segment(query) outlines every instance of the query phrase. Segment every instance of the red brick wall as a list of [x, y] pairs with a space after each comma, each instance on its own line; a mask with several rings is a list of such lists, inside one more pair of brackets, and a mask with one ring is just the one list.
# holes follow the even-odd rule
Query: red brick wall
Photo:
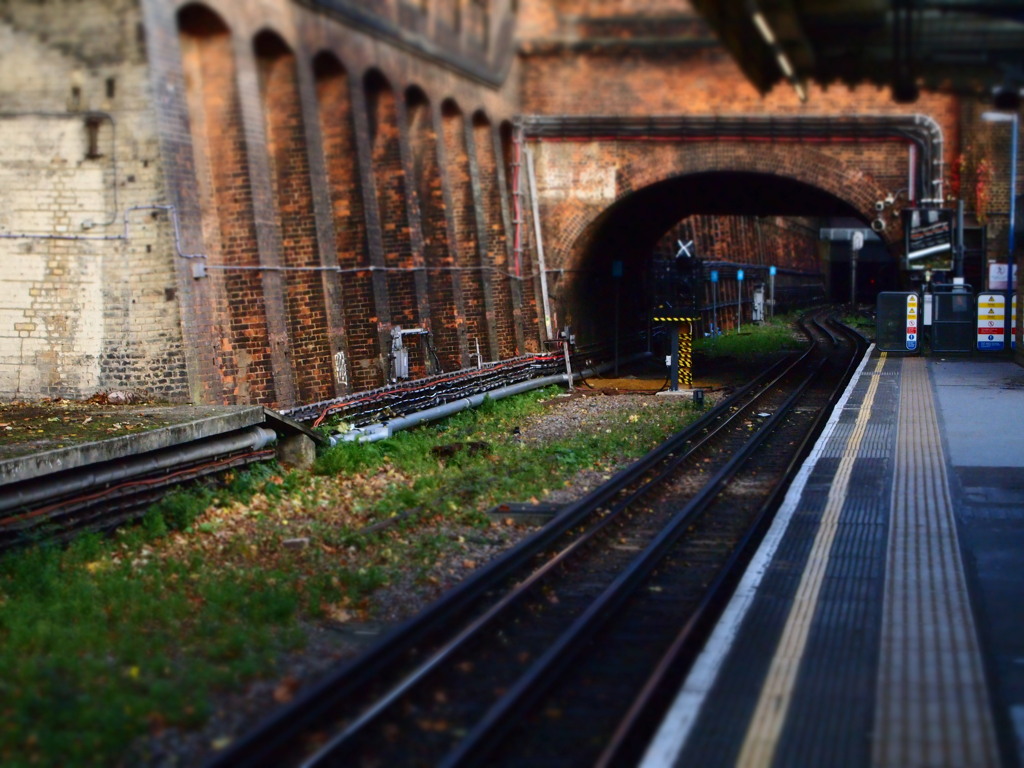
[[435, 128], [433, 111], [425, 95], [418, 89], [409, 94], [407, 101], [409, 133], [420, 212], [428, 286], [431, 325], [434, 347], [444, 369], [451, 370], [463, 367], [463, 347], [459, 332], [463, 323], [461, 309], [461, 288], [458, 272], [454, 271], [455, 260], [448, 241], [448, 230], [441, 171], [438, 161], [438, 136]]
[[[950, 169], [950, 175], [954, 180], [968, 212], [987, 227], [989, 258], [1005, 262], [1009, 243], [1008, 236], [1010, 189], [1011, 124], [1007, 122], [987, 122], [980, 117], [988, 105], [965, 105], [962, 118], [964, 124], [974, 129], [967, 132]], [[1016, 194], [1020, 195], [1024, 177], [1024, 150], [1018, 148], [1017, 187]], [[1018, 243], [1024, 222], [1019, 215], [1015, 222]], [[1021, 254], [1017, 253], [1017, 263], [1021, 263]]]
[[[644, 116], [656, 115], [785, 116], [825, 117], [840, 121], [852, 115], [925, 115], [935, 120], [944, 134], [944, 166], [953, 160], [960, 137], [961, 106], [957, 98], [925, 92], [915, 105], [895, 105], [885, 87], [810, 86], [808, 103], [801, 103], [791, 87], [782, 84], [764, 96], [754, 89], [685, 0], [607, 0], [598, 4], [579, 0], [524, 0], [520, 21], [522, 60], [521, 97], [526, 114]], [[647, 142], [634, 149], [621, 144], [596, 151], [582, 144], [562, 167], [571, 169], [576, 185], [595, 187], [602, 172], [615, 189], [614, 200], [674, 175], [692, 173], [698, 166], [708, 170], [741, 170], [744, 163], [757, 172], [796, 178], [850, 203], [868, 221], [874, 217], [874, 202], [908, 187], [908, 142], [856, 140], [809, 136], [802, 144], [765, 142], [755, 146], [700, 141], [688, 148], [669, 149]], [[592, 201], [578, 194], [544, 204], [542, 212], [549, 266], [584, 270], [590, 243], [585, 232], [612, 203], [598, 192]], [[751, 241], [743, 218], [704, 221], [697, 235], [708, 239], [708, 249], [749, 252]], [[896, 209], [883, 213], [889, 225], [885, 235], [897, 248], [901, 233]], [[576, 292], [568, 275], [557, 292], [567, 297]], [[933, 191], [916, 190], [919, 197], [931, 197]], [[907, 203], [906, 192], [895, 209]]]
[[[448, 151], [437, 105], [449, 99], [492, 121], [508, 121], [516, 111], [514, 77], [503, 80], [511, 51], [507, 10], [464, 5], [460, 23], [443, 24], [444, 8], [399, 2], [370, 9], [383, 21], [376, 38], [347, 21], [347, 11], [276, 2], [243, 7], [229, 0], [206, 0], [210, 11], [186, 12], [220, 18], [221, 52], [238, 58], [228, 66], [215, 65], [216, 86], [205, 86], [198, 73], [201, 30], [188, 29], [164, 46], [160, 24], [146, 33], [154, 41], [152, 86], [163, 95], [157, 130], [186, 233], [204, 232], [194, 250], [211, 255], [210, 266], [246, 267], [235, 271], [211, 270], [209, 277], [194, 281], [181, 269], [181, 294], [209, 314], [187, 313], [191, 346], [218, 354], [198, 354], [202, 398], [215, 402], [256, 402], [282, 407], [383, 384], [388, 370], [388, 344], [392, 327], [430, 326], [445, 368], [468, 365], [469, 314], [487, 358], [516, 345], [505, 340], [491, 344], [499, 323], [525, 333], [509, 319], [509, 308], [490, 325], [485, 315], [496, 299], [481, 288], [479, 249], [490, 245], [483, 216], [507, 230], [507, 205], [484, 213], [476, 196], [495, 181], [480, 178], [476, 154], [468, 149], [468, 134], [455, 146], [455, 183], [448, 178]], [[413, 376], [426, 373], [428, 360], [418, 339], [410, 340]], [[419, 93], [433, 118], [411, 105], [407, 116], [405, 94]], [[175, 134], [179, 111], [193, 126], [191, 138]], [[146, 0], [148, 19], [168, 20], [167, 11]], [[204, 99], [231, 98], [230, 109], [216, 104], [206, 118]], [[181, 105], [164, 83], [187, 83]], [[270, 48], [257, 48], [256, 39], [277, 40]], [[281, 267], [313, 267], [320, 271], [281, 271]], [[471, 290], [471, 309], [459, 294]], [[226, 179], [216, 190], [213, 177]]]
[[341, 280], [345, 328], [349, 354], [348, 369], [351, 389], [358, 390], [371, 388], [382, 382], [377, 360], [380, 354], [374, 309], [372, 283], [369, 270], [352, 271], [369, 266], [362, 188], [356, 163], [357, 151], [354, 130], [349, 77], [335, 56], [324, 53], [317, 57], [315, 67], [319, 117], [330, 197], [337, 258]]
[[[317, 268], [319, 264], [305, 129], [298, 92], [295, 58], [280, 39], [270, 33], [263, 33], [256, 41], [270, 171], [271, 186], [280, 230], [282, 264], [287, 268]], [[331, 352], [328, 339], [327, 316], [321, 275], [315, 271], [285, 271], [285, 304], [291, 367], [295, 375], [298, 399], [302, 402], [315, 402], [327, 399], [335, 394]]]
[[[512, 285], [520, 303], [518, 321], [523, 330], [525, 352], [533, 352], [541, 350], [541, 340], [544, 334], [543, 321], [539, 314], [539, 284], [535, 252], [529, 245], [531, 241], [528, 226], [531, 220], [527, 210], [529, 203], [525, 192], [528, 183], [524, 159], [521, 155], [522, 147], [516, 143], [514, 126], [505, 121], [499, 128], [506, 185], [504, 198], [506, 202], [511, 258], [511, 271], [521, 279]], [[515, 195], [517, 187], [521, 194]], [[520, 226], [515, 226], [518, 219]]]
[[[193, 21], [181, 38], [183, 61], [155, 59], [155, 68], [187, 71], [196, 168], [184, 157], [166, 171], [184, 198], [193, 175], [200, 199], [182, 223], [187, 232], [202, 230], [212, 265], [327, 265], [324, 253], [335, 251], [340, 269], [375, 268], [340, 274], [344, 340], [339, 345], [329, 290], [333, 276], [282, 280], [254, 272], [216, 273], [196, 286], [211, 286], [214, 323], [199, 329], [201, 347], [217, 349], [207, 394], [213, 400], [288, 404], [330, 395], [331, 351], [344, 346], [351, 388], [364, 389], [384, 382], [389, 328], [429, 323], [445, 367], [466, 364], [478, 338], [486, 357], [540, 348], [539, 280], [529, 209], [523, 210], [521, 281], [511, 281], [512, 201], [500, 186], [492, 126], [501, 125], [504, 182], [511, 187], [511, 117], [516, 113], [635, 115], [670, 114], [775, 115], [926, 114], [935, 118], [945, 131], [947, 165], [968, 142], [960, 140], [961, 105], [949, 97], [926, 93], [915, 105], [894, 106], [885, 88], [812, 87], [809, 104], [801, 104], [788, 86], [758, 95], [683, 0], [520, 0], [521, 56], [502, 83], [493, 69], [467, 72], [454, 61], [436, 62], [423, 40], [471, 54], [475, 62], [498, 62], [495, 42], [508, 18], [488, 17], [485, 4], [447, 0], [426, 4], [397, 0], [370, 9], [384, 21], [402, 23], [407, 36], [400, 46], [385, 32], [373, 38], [338, 15], [295, 3], [238, 4], [229, 0], [205, 0], [229, 24], [216, 27], [217, 43]], [[587, 238], [598, 218], [616, 202], [670, 175], [741, 168], [799, 178], [866, 211], [881, 194], [906, 187], [906, 144], [845, 141], [799, 147], [705, 142], [682, 148], [637, 143], [587, 155], [585, 146], [569, 164], [594, 176], [609, 172], [617, 189], [613, 197], [541, 199], [548, 259], [554, 294], [577, 297], [581, 311], [599, 312], [607, 263], [588, 263]], [[282, 107], [261, 111], [251, 41], [263, 30], [273, 30], [286, 50], [296, 52], [287, 75], [280, 78]], [[752, 255], [751, 219], [701, 219], [699, 231], [720, 250]], [[1005, 173], [995, 172], [992, 193], [993, 220], [1006, 202]], [[1006, 152], [999, 125], [985, 126], [975, 146], [988, 134], [994, 154]], [[796, 235], [778, 233], [779, 248], [804, 257]], [[315, 156], [298, 157], [303, 135], [320, 135]], [[265, 83], [268, 106], [280, 63], [275, 60]], [[414, 374], [425, 371], [426, 359], [415, 349]], [[295, 335], [296, 327], [314, 329], [309, 340]], [[587, 269], [598, 277], [597, 287], [585, 283]], [[303, 82], [316, 82], [312, 99]]]
[[442, 106], [442, 121], [448, 184], [455, 241], [454, 248], [456, 263], [460, 268], [460, 281], [465, 309], [468, 344], [471, 351], [475, 351], [477, 340], [484, 356], [490, 357], [488, 328], [478, 244], [472, 184], [465, 132], [466, 128], [464, 116], [454, 102], [446, 101]]
[[[781, 294], [787, 286], [820, 284], [821, 270], [819, 229], [823, 222], [814, 218], [771, 216], [723, 216], [693, 215], [681, 220], [662, 237], [655, 250], [664, 257], [674, 258], [679, 249], [678, 242], [693, 243], [690, 249], [691, 255], [704, 261], [717, 261], [745, 265], [780, 266], [809, 273], [803, 276], [780, 272], [775, 282]], [[705, 285], [704, 305], [708, 307], [718, 303], [717, 312], [704, 311], [700, 332], [708, 331], [715, 320], [720, 330], [736, 328], [736, 304], [738, 287], [734, 270], [722, 268], [718, 286]], [[762, 270], [754, 270], [754, 274], [748, 274], [742, 285], [744, 300], [750, 301], [755, 284], [767, 278]], [[743, 322], [750, 320], [748, 309]]]
[[[938, 123], [945, 137], [944, 165], [948, 168], [957, 153], [961, 123], [959, 99], [943, 94], [924, 92], [915, 104], [893, 104], [888, 89], [866, 85], [855, 87], [810, 85], [808, 102], [802, 103], [789, 85], [781, 85], [763, 96], [746, 79], [686, 0], [610, 0], [598, 4], [571, 0], [525, 0], [520, 18], [525, 39], [521, 86], [524, 113], [551, 115], [720, 115], [724, 116], [797, 115], [841, 118], [852, 115], [928, 115]], [[871, 176], [886, 190], [896, 191], [907, 186], [906, 145], [831, 141], [818, 149]]]
[[489, 319], [497, 336], [498, 358], [514, 356], [518, 351], [513, 320], [511, 291], [507, 253], [507, 239], [502, 220], [495, 152], [495, 135], [489, 122], [484, 115], [478, 113], [473, 119], [473, 131], [480, 190], [479, 208], [485, 233], [484, 248], [486, 273], [481, 274], [489, 275], [492, 297], [492, 311]]
[[657, 251], [675, 254], [678, 250], [677, 241], [694, 242], [690, 252], [702, 260], [714, 260], [756, 265], [784, 265], [790, 268], [812, 272], [820, 271], [818, 251], [820, 220], [809, 218], [773, 216], [726, 216], [692, 215], [679, 222], [660, 240]]
[[[223, 24], [211, 13], [197, 10], [182, 15], [181, 23], [182, 49], [192, 111], [193, 143], [197, 156], [197, 178], [204, 210], [204, 233], [211, 266], [256, 266], [258, 262], [246, 144], [244, 139], [231, 38]], [[224, 389], [223, 400], [228, 403], [273, 402], [277, 399], [262, 300], [262, 283], [258, 272], [230, 271], [222, 273], [212, 272], [219, 285], [217, 303], [226, 322], [219, 339], [210, 340], [222, 374]]]
[[[402, 162], [396, 98], [390, 85], [378, 72], [371, 72], [365, 82], [370, 128], [371, 159], [377, 196], [377, 208], [380, 218], [384, 264], [388, 269], [386, 280], [391, 325], [406, 328], [416, 327], [419, 321], [415, 280], [412, 269], [415, 265], [412, 249], [405, 174]], [[422, 355], [411, 356], [410, 372], [418, 376], [425, 373], [425, 361]], [[419, 345], [411, 345], [411, 350], [417, 350]]]
[[[684, 179], [700, 174], [733, 171], [782, 176], [798, 180], [847, 202], [854, 210], [869, 211], [884, 190], [871, 178], [855, 167], [847, 166], [818, 149], [789, 144], [772, 145], [717, 142], [601, 142], [543, 143], [539, 154], [538, 181], [548, 267], [582, 268], [596, 232], [594, 228], [612, 204], [666, 179]], [[628, 223], [639, 232], [648, 226], [649, 219], [644, 218]], [[691, 188], [689, 194], [700, 196], [700, 190]], [[679, 213], [684, 217], [689, 212], [681, 206]], [[652, 243], [663, 233], [654, 231]]]

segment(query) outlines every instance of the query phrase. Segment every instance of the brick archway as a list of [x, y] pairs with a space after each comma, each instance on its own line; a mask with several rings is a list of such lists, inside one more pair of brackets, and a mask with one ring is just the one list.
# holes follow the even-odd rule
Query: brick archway
[[[582, 269], [602, 234], [618, 222], [640, 230], [647, 219], [654, 229], [647, 233], [637, 232], [635, 240], [652, 244], [676, 221], [692, 213], [745, 213], [799, 215], [801, 211], [781, 195], [798, 193], [800, 201], [820, 197], [802, 213], [854, 216], [867, 223], [880, 216], [874, 205], [888, 194], [886, 186], [837, 155], [846, 145], [831, 149], [789, 144], [722, 142], [639, 143], [641, 142], [544, 142], [538, 149], [538, 194], [549, 266], [567, 270]], [[688, 184], [702, 184], [717, 178], [775, 180], [781, 194], [766, 194], [764, 200], [749, 200], [750, 189], [740, 190], [732, 183], [712, 189], [687, 189]], [[896, 212], [886, 211], [881, 216], [888, 226], [880, 234], [891, 252], [900, 244], [902, 232]], [[666, 196], [677, 197], [677, 213], [661, 204]], [[657, 216], [650, 215], [650, 205], [658, 207]], [[629, 201], [637, 195], [642, 202], [633, 204]], [[772, 185], [760, 184], [758, 190]]]
[[[892, 172], [883, 182], [862, 168], [857, 158], [872, 147], [850, 143], [699, 140], [691, 141], [585, 140], [543, 140], [532, 144], [552, 312], [581, 331], [581, 338], [600, 339], [608, 332], [607, 308], [616, 303], [625, 317], [644, 317], [650, 256], [658, 242], [677, 223], [691, 215], [728, 218], [778, 216], [801, 218], [836, 216], [870, 222], [880, 217], [888, 223], [880, 235], [894, 260], [902, 240], [899, 216], [890, 207], [879, 213], [875, 204], [890, 195], [899, 176]], [[807, 255], [784, 251], [770, 254], [771, 262], [783, 270], [807, 270]], [[891, 142], [881, 148], [890, 155], [873, 161], [873, 167], [907, 168], [894, 162], [906, 148]], [[614, 261], [625, 266], [614, 270], [623, 277], [612, 279]]]

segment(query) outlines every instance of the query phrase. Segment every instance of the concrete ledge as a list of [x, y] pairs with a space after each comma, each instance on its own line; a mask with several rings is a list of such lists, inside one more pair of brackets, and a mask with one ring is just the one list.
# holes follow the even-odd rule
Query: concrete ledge
[[655, 394], [658, 396], [683, 397], [694, 398], [694, 393], [698, 391], [704, 391], [698, 387], [693, 389], [681, 389], [673, 391], [668, 389], [659, 391]]
[[295, 420], [276, 411], [264, 407], [264, 413], [267, 425], [279, 433], [284, 433], [288, 435], [303, 435], [318, 445], [325, 446], [330, 444], [329, 439]]
[[144, 453], [264, 423], [267, 419], [263, 406], [173, 406], [139, 409], [153, 413], [158, 413], [162, 419], [180, 422], [172, 425], [91, 442], [14, 457], [0, 461], [0, 486], [92, 464]]

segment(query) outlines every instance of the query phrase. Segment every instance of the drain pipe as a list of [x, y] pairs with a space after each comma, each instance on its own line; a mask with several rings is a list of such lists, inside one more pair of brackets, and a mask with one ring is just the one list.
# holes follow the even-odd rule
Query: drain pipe
[[59, 497], [82, 492], [97, 486], [117, 483], [135, 477], [176, 467], [180, 465], [243, 450], [259, 450], [278, 439], [275, 430], [259, 426], [254, 426], [243, 430], [155, 452], [151, 455], [147, 455], [111, 460], [97, 466], [68, 471], [63, 477], [49, 477], [34, 481], [25, 481], [12, 489], [5, 489], [0, 498], [0, 513], [16, 510], [29, 510], [43, 502]]
[[528, 146], [524, 150], [526, 160], [529, 190], [530, 194], [538, 260], [538, 267], [541, 286], [543, 311], [546, 336], [548, 340], [554, 339], [553, 327], [551, 317], [547, 273], [543, 243], [533, 154]]
[[[491, 391], [452, 401], [429, 409], [393, 419], [385, 423], [378, 423], [356, 428], [341, 434], [331, 435], [329, 439], [332, 446], [342, 442], [374, 442], [391, 437], [396, 432], [414, 427], [424, 423], [446, 417], [481, 404], [487, 399], [496, 400], [551, 385], [565, 384], [569, 376], [563, 373], [527, 380]], [[586, 377], [609, 370], [614, 367], [614, 363], [606, 363], [577, 374]], [[650, 353], [645, 352], [633, 356], [619, 363], [626, 364], [649, 357]]]

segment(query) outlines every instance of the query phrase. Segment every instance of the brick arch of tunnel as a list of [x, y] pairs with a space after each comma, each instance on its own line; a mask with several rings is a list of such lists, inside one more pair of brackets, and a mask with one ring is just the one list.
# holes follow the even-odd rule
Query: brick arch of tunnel
[[[607, 340], [615, 316], [606, 309], [617, 304], [622, 332], [640, 330], [648, 312], [650, 257], [657, 243], [676, 223], [691, 215], [728, 216], [836, 217], [859, 219], [865, 227], [878, 215], [873, 205], [885, 192], [875, 179], [828, 155], [789, 147], [787, 168], [772, 153], [733, 150], [711, 155], [705, 167], [693, 164], [682, 173], [670, 174], [671, 168], [647, 164], [624, 175], [622, 165], [616, 169], [616, 194], [609, 206], [581, 205], [579, 199], [566, 199], [560, 213], [563, 227], [553, 232], [550, 223], [545, 234], [550, 237], [548, 266], [551, 280], [551, 305], [556, 321], [570, 323], [582, 341]], [[896, 215], [888, 215], [888, 226], [879, 235], [895, 264], [902, 236]], [[612, 277], [612, 261], [624, 263], [623, 276], [617, 280]], [[546, 210], [546, 222], [558, 221], [557, 203]], [[783, 268], [789, 266], [785, 252], [774, 263]], [[796, 174], [793, 169], [810, 169], [810, 173]], [[566, 207], [574, 208], [573, 215], [566, 215]]]

